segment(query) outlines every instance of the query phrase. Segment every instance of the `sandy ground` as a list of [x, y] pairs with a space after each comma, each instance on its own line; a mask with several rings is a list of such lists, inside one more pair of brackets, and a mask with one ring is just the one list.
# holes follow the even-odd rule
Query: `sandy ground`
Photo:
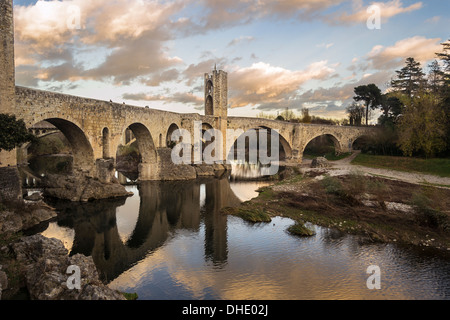
[[[358, 165], [352, 165], [351, 161], [357, 156], [358, 152], [349, 157], [338, 161], [330, 162], [331, 167], [326, 169], [331, 176], [343, 175], [357, 171], [374, 176], [379, 176], [384, 178], [402, 181], [415, 184], [427, 185], [431, 184], [437, 187], [439, 186], [446, 189], [450, 189], [450, 187], [443, 187], [442, 185], [450, 186], [450, 178], [436, 176], [425, 174], [384, 169], [367, 167]], [[305, 171], [323, 171], [325, 168], [310, 168], [311, 160], [307, 160], [305, 159], [302, 164], [302, 169]]]

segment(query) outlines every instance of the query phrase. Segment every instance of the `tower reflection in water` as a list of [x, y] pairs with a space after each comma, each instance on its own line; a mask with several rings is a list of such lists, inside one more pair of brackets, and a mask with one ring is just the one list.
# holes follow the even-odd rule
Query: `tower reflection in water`
[[239, 205], [240, 201], [233, 192], [227, 178], [219, 179], [210, 179], [174, 182], [142, 182], [135, 186], [128, 187], [136, 193], [133, 197], [76, 204], [58, 201], [51, 204], [60, 212], [57, 224], [60, 229], [73, 229], [73, 243], [69, 250], [71, 255], [79, 253], [92, 257], [98, 269], [102, 279], [108, 282], [112, 281], [125, 271], [163, 245], [176, 230], [182, 229], [198, 232], [203, 221], [205, 234], [204, 253], [205, 259], [219, 267], [227, 262], [227, 216], [220, 213], [220, 208]]

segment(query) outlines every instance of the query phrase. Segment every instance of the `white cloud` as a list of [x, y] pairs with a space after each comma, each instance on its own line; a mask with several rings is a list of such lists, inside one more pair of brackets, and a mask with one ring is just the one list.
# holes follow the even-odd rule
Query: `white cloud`
[[395, 68], [403, 64], [404, 60], [409, 57], [412, 57], [423, 64], [435, 58], [436, 54], [435, 53], [441, 51], [441, 44], [440, 46], [441, 39], [439, 38], [428, 39], [421, 36], [410, 37], [396, 42], [393, 46], [385, 47], [381, 45], [374, 46], [370, 53], [367, 56], [367, 60], [369, 61], [371, 68], [381, 70]]
[[232, 92], [230, 99], [232, 107], [242, 107], [248, 105], [256, 105], [264, 103], [282, 101], [294, 97], [300, 86], [310, 80], [317, 79], [327, 79], [335, 70], [328, 66], [326, 61], [320, 61], [312, 64], [304, 70], [293, 71], [278, 67], [262, 62], [256, 63], [249, 67], [237, 69], [230, 74], [229, 79], [230, 84], [229, 86]]

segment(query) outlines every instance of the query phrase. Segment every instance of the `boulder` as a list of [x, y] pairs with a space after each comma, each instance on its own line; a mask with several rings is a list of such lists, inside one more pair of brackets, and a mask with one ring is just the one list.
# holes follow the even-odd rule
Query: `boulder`
[[44, 195], [49, 197], [72, 201], [75, 202], [86, 202], [91, 200], [95, 200], [130, 196], [133, 193], [126, 191], [125, 187], [117, 182], [117, 180], [113, 180], [109, 183], [105, 183], [91, 177], [86, 176], [82, 174], [76, 174], [69, 176], [58, 175], [50, 174], [45, 177], [44, 182]]
[[49, 220], [57, 216], [55, 209], [50, 207], [42, 201], [29, 203], [22, 203], [16, 202], [10, 209], [0, 212], [0, 233], [16, 233], [20, 231], [29, 229], [41, 223]]
[[[25, 237], [18, 242], [12, 245], [17, 261], [24, 267], [23, 269], [26, 285], [32, 300], [125, 300], [124, 296], [120, 293], [107, 287], [99, 279], [98, 273], [92, 258], [79, 254], [69, 257], [68, 252], [60, 240], [47, 238], [41, 235], [33, 235], [35, 236]], [[79, 268], [80, 272], [80, 289], [71, 289], [68, 285], [69, 279], [72, 275], [68, 270], [69, 266], [75, 266]]]
[[311, 164], [311, 168], [322, 168], [329, 167], [330, 165], [328, 161], [325, 157], [318, 157], [314, 159], [313, 159]]
[[30, 195], [25, 197], [25, 200], [32, 201], [39, 201], [43, 199], [42, 195], [38, 192], [36, 192]]

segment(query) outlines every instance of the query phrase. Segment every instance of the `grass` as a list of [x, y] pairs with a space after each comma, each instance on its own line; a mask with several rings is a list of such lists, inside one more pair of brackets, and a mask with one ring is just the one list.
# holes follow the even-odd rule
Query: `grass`
[[121, 292], [121, 293], [126, 299], [127, 300], [137, 300], [138, 298], [138, 294], [136, 293], [131, 293]]
[[419, 158], [398, 157], [390, 156], [381, 156], [375, 155], [359, 154], [352, 162], [352, 164], [366, 166], [376, 168], [390, 169], [399, 171], [412, 172], [417, 172], [426, 174], [430, 174], [442, 177], [450, 177], [450, 159], [442, 158], [425, 159]]
[[313, 236], [316, 234], [315, 231], [310, 229], [303, 224], [298, 222], [296, 222], [296, 223], [288, 228], [287, 231], [292, 234], [298, 236], [304, 237]]
[[254, 223], [263, 222], [271, 222], [271, 217], [262, 209], [254, 208], [256, 209], [248, 209], [240, 208], [237, 213], [236, 215], [247, 221]]

